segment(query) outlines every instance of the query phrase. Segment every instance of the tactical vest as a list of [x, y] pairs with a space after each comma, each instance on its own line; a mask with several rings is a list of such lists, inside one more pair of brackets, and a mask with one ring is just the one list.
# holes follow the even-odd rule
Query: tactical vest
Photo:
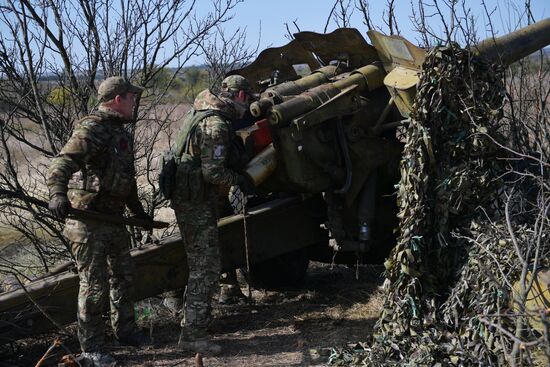
[[182, 124], [182, 129], [176, 141], [174, 149], [175, 157], [181, 158], [183, 154], [189, 154], [189, 149], [193, 135], [200, 121], [211, 116], [218, 116], [225, 120], [226, 118], [222, 112], [217, 110], [203, 110], [199, 111], [193, 110], [188, 113]]
[[213, 116], [218, 116], [225, 120], [228, 118], [220, 110], [192, 110], [186, 116], [182, 124], [182, 129], [172, 149], [166, 152], [163, 157], [162, 168], [159, 179], [160, 190], [165, 199], [182, 202], [195, 201], [199, 201], [204, 198], [207, 187], [204, 182], [202, 175], [200, 157], [189, 153], [192, 139], [199, 123], [204, 119]]
[[102, 148], [99, 153], [86, 160], [81, 169], [73, 175], [68, 184], [68, 195], [73, 205], [78, 208], [95, 210], [120, 212], [124, 210], [124, 204], [135, 182], [134, 159], [131, 138], [123, 127], [108, 124], [108, 119], [93, 114], [82, 119], [80, 123], [86, 123], [90, 120], [94, 123], [104, 124], [98, 134], [90, 137], [90, 139], [99, 139], [99, 144]]

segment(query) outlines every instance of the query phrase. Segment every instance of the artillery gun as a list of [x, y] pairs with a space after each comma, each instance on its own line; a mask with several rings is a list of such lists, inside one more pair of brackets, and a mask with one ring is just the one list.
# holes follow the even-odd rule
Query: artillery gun
[[[247, 171], [264, 192], [278, 193], [275, 199], [250, 209], [247, 217], [249, 254], [253, 269], [252, 279], [259, 278], [296, 280], [303, 276], [310, 259], [354, 264], [358, 258], [367, 263], [382, 260], [394, 243], [394, 229], [397, 224], [394, 190], [399, 178], [398, 165], [401, 158], [402, 144], [396, 137], [396, 129], [407, 123], [426, 50], [415, 46], [400, 36], [386, 36], [374, 31], [367, 32], [373, 44], [369, 45], [356, 29], [339, 29], [329, 34], [301, 32], [286, 46], [264, 50], [251, 65], [231, 73], [242, 75], [252, 81], [261, 98], [251, 106], [251, 114], [258, 119], [257, 123], [239, 133], [246, 139], [260, 135], [263, 139], [255, 139], [258, 149], [265, 148], [248, 166]], [[65, 271], [38, 279], [18, 289], [0, 294], [0, 344], [42, 332], [75, 320], [78, 278], [75, 273]], [[179, 237], [175, 236], [133, 251], [132, 255], [136, 263], [136, 298], [141, 299], [184, 286], [188, 275], [183, 246]], [[507, 65], [550, 44], [550, 18], [503, 37], [484, 41], [475, 47], [477, 54]], [[235, 215], [219, 220], [223, 270], [242, 267], [246, 264], [242, 215]]]
[[[392, 230], [396, 226], [394, 186], [398, 181], [402, 146], [395, 133], [397, 127], [406, 125], [416, 93], [416, 87], [427, 51], [398, 36], [387, 36], [372, 30], [367, 33], [373, 45], [371, 47], [355, 29], [339, 29], [330, 34], [323, 35], [307, 32], [297, 33], [293, 41], [284, 47], [263, 51], [252, 65], [232, 72], [258, 81], [259, 100], [250, 105], [252, 116], [265, 119], [273, 142], [273, 148], [262, 160], [272, 162], [265, 169], [276, 166], [275, 170], [263, 184], [267, 191], [282, 191], [300, 193], [322, 193], [327, 206], [326, 226], [330, 233], [332, 247], [339, 250], [339, 261], [349, 262], [358, 254], [366, 254], [366, 262], [379, 261], [394, 244]], [[550, 43], [550, 36], [546, 31], [550, 25], [550, 18], [499, 38], [486, 40], [475, 46], [474, 53], [506, 66], [526, 56]], [[297, 79], [296, 70], [310, 68], [313, 72]], [[251, 175], [269, 176], [252, 165]], [[265, 82], [279, 83], [262, 89]]]

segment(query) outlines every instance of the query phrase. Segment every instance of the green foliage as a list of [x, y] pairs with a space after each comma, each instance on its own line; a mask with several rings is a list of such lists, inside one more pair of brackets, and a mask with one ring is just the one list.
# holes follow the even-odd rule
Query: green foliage
[[173, 89], [177, 89], [181, 88], [181, 81], [177, 77], [173, 79], [173, 72], [168, 68], [163, 68], [154, 72], [156, 73], [154, 77], [151, 81], [151, 88], [160, 90]]
[[53, 105], [60, 106], [66, 105], [67, 103], [71, 102], [72, 98], [72, 96], [70, 90], [63, 86], [57, 86], [52, 89], [49, 94], [47, 98], [47, 102]]
[[[144, 96], [154, 95], [158, 96], [162, 94], [161, 104], [192, 103], [197, 94], [208, 87], [208, 72], [204, 67], [196, 66], [191, 66], [180, 71], [174, 76], [175, 71], [170, 68], [164, 68], [156, 71], [155, 75], [147, 86]], [[139, 80], [139, 75], [137, 79]]]
[[207, 69], [195, 66], [184, 69], [182, 81], [183, 86], [182, 90], [184, 99], [189, 102], [192, 102], [198, 93], [203, 90], [209, 87], [208, 78], [208, 74]]

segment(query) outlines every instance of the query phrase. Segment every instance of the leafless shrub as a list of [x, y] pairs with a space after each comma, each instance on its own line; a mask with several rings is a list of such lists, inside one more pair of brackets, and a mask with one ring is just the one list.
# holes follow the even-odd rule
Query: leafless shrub
[[[387, 28], [387, 33], [391, 35], [400, 34], [398, 24], [395, 13], [395, 7], [396, 5], [395, 0], [387, 0], [385, 9], [382, 15], [382, 20]], [[386, 30], [379, 26], [376, 26], [377, 22], [378, 21], [374, 21], [371, 14], [369, 2], [366, 0], [355, 0], [355, 8], [360, 11], [363, 18], [363, 22], [367, 27], [368, 29], [377, 30], [384, 32]]]
[[[157, 190], [157, 161], [159, 153], [171, 140], [171, 126], [183, 113], [180, 107], [163, 105], [164, 98], [178, 79], [183, 68], [217, 30], [216, 27], [232, 19], [232, 10], [243, 0], [212, 0], [210, 10], [202, 14], [197, 14], [196, 1], [173, 0], [158, 0], [114, 3], [99, 0], [74, 2], [55, 0], [40, 2], [7, 0], [0, 5], [0, 21], [5, 31], [0, 36], [0, 205], [2, 211], [1, 222], [16, 229], [35, 249], [33, 253], [39, 260], [35, 275], [45, 270], [61, 255], [67, 256], [67, 244], [60, 234], [61, 224], [53, 220], [43, 208], [32, 203], [28, 198], [47, 200], [44, 176], [49, 161], [65, 143], [77, 121], [89, 113], [96, 103], [95, 98], [97, 81], [112, 75], [121, 75], [146, 88], [141, 104], [137, 125], [130, 127], [135, 136], [140, 195], [146, 202], [146, 210], [152, 215], [159, 205], [152, 200]], [[13, 269], [13, 264], [6, 262], [0, 264], [0, 270]]]
[[343, 28], [350, 27], [350, 20], [354, 10], [353, 4], [352, 0], [336, 0], [327, 18], [323, 32], [326, 33], [331, 20], [335, 23], [338, 28]]
[[257, 42], [255, 47], [248, 47], [247, 32], [246, 28], [239, 28], [228, 34], [222, 27], [218, 26], [217, 31], [212, 41], [206, 44], [202, 44], [201, 48], [205, 56], [206, 64], [209, 76], [208, 83], [211, 87], [219, 85], [223, 78], [229, 71], [241, 68], [252, 61], [253, 57], [258, 53], [261, 30], [258, 36]]

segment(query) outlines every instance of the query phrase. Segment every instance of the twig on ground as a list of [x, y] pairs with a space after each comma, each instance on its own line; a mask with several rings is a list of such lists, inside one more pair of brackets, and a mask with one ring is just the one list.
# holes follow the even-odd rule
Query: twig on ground
[[51, 352], [57, 347], [58, 347], [62, 344], [60, 339], [58, 338], [56, 338], [52, 344], [46, 351], [39, 361], [36, 363], [35, 367], [40, 367], [48, 357]]

